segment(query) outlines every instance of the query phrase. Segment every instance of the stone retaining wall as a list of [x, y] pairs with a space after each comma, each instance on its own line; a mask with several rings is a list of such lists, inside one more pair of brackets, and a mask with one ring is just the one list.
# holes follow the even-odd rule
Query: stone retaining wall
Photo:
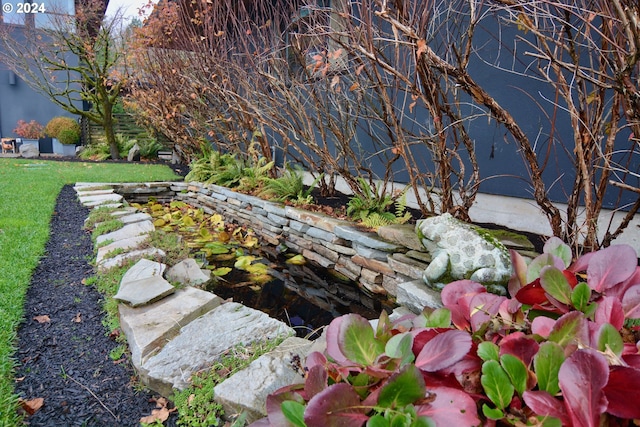
[[[398, 300], [398, 304], [412, 306], [411, 302], [403, 301], [407, 298], [416, 298], [416, 285], [420, 290], [420, 304], [435, 307], [440, 307], [439, 293], [420, 284], [422, 273], [430, 260], [429, 255], [423, 250], [412, 225], [395, 225], [380, 228], [377, 233], [360, 229], [353, 223], [237, 192], [212, 184], [173, 182], [153, 183], [139, 183], [113, 184], [114, 190], [130, 202], [146, 203], [151, 196], [160, 202], [179, 200], [202, 209], [209, 214], [220, 213], [226, 220], [248, 226], [265, 241], [273, 245], [284, 244], [294, 251], [325, 268], [332, 269], [356, 282], [365, 295], [378, 295]], [[410, 296], [402, 290], [410, 283]]]

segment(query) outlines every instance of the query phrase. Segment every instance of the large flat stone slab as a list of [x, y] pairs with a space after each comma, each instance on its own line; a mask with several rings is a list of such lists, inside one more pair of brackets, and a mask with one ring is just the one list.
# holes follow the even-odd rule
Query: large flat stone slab
[[110, 269], [114, 267], [118, 267], [127, 261], [131, 259], [147, 257], [158, 259], [162, 259], [166, 256], [165, 252], [159, 249], [155, 248], [147, 248], [145, 249], [140, 249], [131, 251], [126, 253], [120, 254], [112, 258], [106, 258], [102, 263], [97, 266], [98, 271], [105, 271]]
[[406, 307], [414, 313], [419, 314], [425, 307], [436, 308], [442, 307], [442, 304], [439, 292], [428, 287], [422, 279], [401, 283], [397, 285], [397, 293], [396, 300], [397, 304]]
[[[152, 217], [148, 214], [143, 212], [133, 212], [135, 213], [130, 213], [117, 216], [114, 218], [120, 221], [125, 225], [146, 221], [152, 221]], [[102, 223], [98, 223], [94, 226], [97, 227]]]
[[152, 277], [162, 277], [167, 266], [163, 263], [146, 259], [141, 259], [135, 264], [125, 273], [121, 279], [121, 283], [125, 283], [139, 280]]
[[182, 328], [181, 333], [163, 347], [160, 352], [148, 358], [139, 371], [141, 380], [151, 389], [165, 396], [170, 396], [174, 389], [182, 390], [190, 384], [190, 378], [193, 373], [207, 368], [220, 359], [225, 351], [239, 345], [246, 345], [258, 341], [272, 340], [280, 336], [291, 336], [295, 334], [292, 328], [260, 311], [230, 301], [219, 306]]
[[152, 304], [142, 307], [134, 308], [124, 304], [119, 304], [120, 325], [126, 336], [132, 355], [132, 361], [135, 368], [139, 369], [147, 355], [160, 349], [171, 339], [178, 334], [179, 330], [197, 318], [221, 304], [222, 299], [214, 294], [191, 287], [177, 290], [174, 294]]
[[78, 197], [81, 204], [87, 207], [93, 207], [109, 203], [120, 202], [123, 198], [121, 195], [113, 193], [109, 193], [107, 194], [103, 194], [86, 196]]
[[106, 241], [116, 241], [129, 238], [135, 236], [148, 233], [155, 230], [154, 224], [150, 221], [144, 221], [131, 224], [125, 225], [121, 228], [112, 232], [101, 235], [96, 238], [96, 243], [100, 244]]
[[205, 272], [200, 268], [195, 260], [191, 258], [189, 258], [182, 261], [168, 269], [165, 276], [170, 281], [179, 283], [183, 285], [191, 285], [193, 286], [205, 283], [212, 279], [210, 271]]
[[104, 260], [109, 258], [105, 258], [109, 253], [120, 250], [127, 251], [137, 249], [147, 240], [148, 236], [146, 235], [138, 235], [130, 238], [119, 240], [104, 246], [98, 248], [96, 259], [96, 264], [101, 264]]
[[161, 276], [156, 276], [133, 281], [129, 281], [125, 283], [121, 282], [119, 289], [113, 298], [129, 305], [132, 307], [137, 307], [153, 303], [175, 292], [175, 288]]
[[245, 412], [250, 423], [266, 416], [266, 397], [271, 393], [284, 386], [304, 382], [303, 372], [300, 365], [305, 359], [313, 343], [302, 338], [290, 337], [285, 340], [273, 351], [263, 355], [254, 361], [245, 369], [236, 373], [218, 385], [214, 389], [214, 399], [222, 405], [226, 414], [235, 414]]

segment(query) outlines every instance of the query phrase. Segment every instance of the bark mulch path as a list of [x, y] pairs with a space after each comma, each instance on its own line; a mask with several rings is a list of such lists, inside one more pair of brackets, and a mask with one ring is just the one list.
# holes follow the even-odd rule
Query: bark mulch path
[[90, 236], [82, 227], [89, 210], [80, 205], [72, 186], [65, 186], [58, 197], [51, 223], [51, 233], [44, 256], [35, 270], [27, 293], [24, 311], [25, 319], [18, 331], [17, 373], [16, 392], [24, 401], [43, 397], [44, 405], [35, 414], [26, 418], [27, 426], [138, 426], [140, 418], [150, 414], [155, 405], [152, 394], [134, 389], [134, 372], [125, 356], [116, 363], [108, 355], [118, 344], [107, 336], [107, 331], [101, 322], [104, 317], [102, 295], [82, 281], [93, 275], [93, 268], [89, 263], [94, 254]]

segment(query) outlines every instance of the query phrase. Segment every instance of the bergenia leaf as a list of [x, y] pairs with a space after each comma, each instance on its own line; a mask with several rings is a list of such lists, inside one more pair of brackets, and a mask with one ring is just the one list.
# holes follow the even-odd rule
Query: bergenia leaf
[[510, 354], [503, 354], [500, 358], [500, 363], [518, 394], [522, 396], [522, 393], [526, 390], [529, 373], [527, 368], [521, 360], [515, 356]]
[[463, 391], [458, 389], [447, 387], [430, 387], [428, 390], [430, 394], [435, 395], [435, 399], [428, 404], [424, 405], [416, 405], [416, 411], [419, 416], [425, 416], [431, 418], [436, 426], [445, 426], [468, 427], [480, 425], [475, 402], [470, 395]]
[[415, 365], [410, 364], [405, 366], [399, 373], [393, 374], [382, 387], [379, 394], [378, 401], [378, 405], [387, 408], [397, 409], [413, 403], [420, 399], [425, 397], [426, 393], [425, 382], [423, 376]]
[[516, 300], [523, 304], [532, 305], [530, 306], [545, 304], [548, 300], [547, 295], [545, 291], [542, 287], [539, 279], [537, 279], [532, 282], [521, 288], [518, 291], [515, 295]]
[[540, 283], [542, 287], [547, 293], [560, 302], [566, 305], [571, 305], [571, 299], [572, 289], [562, 271], [552, 266], [546, 266], [540, 270]]
[[535, 354], [537, 353], [539, 346], [535, 340], [521, 332], [515, 332], [505, 336], [500, 343], [500, 355], [505, 354], [510, 354], [515, 356], [521, 360], [526, 366], [529, 366]]
[[527, 268], [527, 264], [525, 258], [515, 250], [511, 249], [510, 252], [511, 259], [511, 263], [513, 267], [514, 274], [510, 280], [508, 287], [509, 295], [515, 295], [519, 290], [521, 288], [527, 284], [526, 277]]
[[401, 359], [401, 366], [413, 362], [415, 356], [412, 350], [413, 342], [413, 336], [408, 332], [395, 335], [388, 340], [385, 346], [385, 354], [391, 358], [397, 359]]
[[551, 254], [542, 254], [532, 260], [527, 269], [527, 275], [526, 277], [527, 283], [531, 283], [540, 277], [540, 273], [543, 268], [547, 266], [553, 266], [561, 270], [565, 268], [564, 263], [562, 260]]
[[344, 427], [349, 427], [362, 424], [368, 417], [365, 415], [358, 395], [351, 385], [344, 383], [338, 383], [330, 386], [322, 392], [314, 396], [308, 403], [304, 418], [305, 423], [309, 426]]
[[561, 420], [563, 425], [570, 425], [570, 419], [562, 402], [547, 392], [543, 391], [528, 391], [523, 394], [523, 399], [526, 405], [535, 413], [540, 416], [549, 417], [553, 417]]
[[628, 318], [635, 319], [640, 318], [640, 283], [627, 289], [622, 299], [622, 304], [624, 312], [625, 317]]
[[328, 373], [324, 366], [320, 365], [316, 365], [307, 370], [304, 386], [304, 392], [306, 396], [307, 400], [311, 398], [325, 389], [328, 385]]
[[562, 365], [558, 374], [560, 388], [563, 394], [566, 409], [574, 426], [595, 427], [599, 426], [600, 415], [606, 411], [607, 405], [607, 400], [603, 391], [604, 386], [608, 383], [609, 368], [605, 357], [596, 351], [589, 349], [580, 349], [573, 353]]
[[548, 337], [556, 323], [556, 320], [548, 317], [543, 316], [539, 316], [534, 318], [531, 325], [531, 330], [533, 334], [536, 334], [546, 338]]
[[619, 283], [624, 281], [628, 278], [635, 272], [637, 265], [637, 253], [630, 245], [614, 245], [597, 251], [590, 257], [587, 269], [587, 282], [590, 287], [597, 292], [601, 293]]
[[304, 421], [304, 412], [306, 407], [302, 404], [294, 401], [286, 401], [282, 403], [282, 411], [287, 420], [295, 427], [307, 427]]
[[571, 295], [571, 303], [575, 309], [583, 312], [584, 313], [589, 303], [591, 296], [591, 290], [585, 282], [581, 282], [576, 285], [573, 289]]
[[598, 303], [595, 313], [595, 322], [599, 324], [609, 323], [613, 325], [616, 330], [621, 329], [624, 324], [624, 313], [622, 305], [619, 299], [611, 296], [604, 296]]
[[640, 369], [622, 366], [615, 366], [611, 368], [608, 382], [604, 389], [604, 393], [608, 401], [607, 412], [615, 416], [625, 419], [640, 419], [640, 390]]
[[482, 408], [483, 414], [487, 419], [492, 420], [500, 420], [505, 417], [504, 411], [498, 408], [492, 408], [488, 405], [483, 403]]
[[349, 360], [362, 365], [373, 365], [376, 360], [384, 351], [384, 344], [375, 338], [373, 329], [368, 320], [361, 316], [356, 314], [349, 314], [342, 316], [343, 320], [339, 327], [338, 344], [340, 350]]
[[416, 358], [415, 365], [421, 370], [429, 372], [434, 372], [448, 367], [463, 359], [472, 347], [472, 339], [468, 332], [456, 330], [450, 330], [439, 334], [426, 343]]
[[441, 299], [444, 306], [451, 311], [451, 322], [459, 329], [467, 329], [469, 325], [469, 302], [472, 297], [479, 293], [487, 293], [486, 288], [479, 283], [468, 280], [459, 280], [450, 283], [445, 286], [441, 292]]
[[479, 293], [483, 293], [487, 292], [485, 287], [478, 283], [466, 279], [452, 282], [446, 285], [441, 292], [441, 299], [444, 307], [450, 308], [459, 304], [460, 300], [465, 297], [469, 297]]
[[507, 299], [505, 297], [489, 293], [481, 293], [472, 297], [470, 301], [470, 322], [473, 331], [477, 331], [486, 323], [498, 314], [501, 303]]
[[291, 401], [303, 406], [303, 412], [305, 400], [298, 393], [291, 391], [283, 391], [281, 389], [273, 393], [268, 395], [266, 399], [266, 406], [269, 422], [272, 427], [276, 425], [284, 427], [299, 427], [299, 424], [295, 424], [295, 417], [292, 421], [288, 416], [292, 416], [292, 414], [285, 415], [282, 406], [284, 402]]
[[492, 360], [499, 361], [499, 347], [494, 343], [490, 341], [482, 341], [478, 346], [477, 351], [477, 355], [484, 361]]
[[510, 380], [507, 374], [500, 364], [494, 360], [490, 360], [483, 363], [482, 370], [481, 383], [488, 398], [495, 404], [497, 408], [502, 409], [506, 408], [512, 400], [515, 389]]
[[610, 349], [615, 355], [620, 356], [622, 353], [624, 346], [623, 340], [620, 334], [616, 328], [612, 324], [606, 323], [601, 325], [597, 333], [597, 347], [599, 351], [604, 352]]
[[583, 344], [588, 342], [589, 338], [589, 333], [587, 323], [583, 313], [576, 311], [572, 311], [558, 318], [548, 338], [549, 340], [557, 343], [563, 347], [565, 347], [571, 344]]
[[572, 252], [570, 247], [566, 244], [559, 237], [553, 236], [546, 241], [542, 252], [554, 255], [565, 263], [564, 267], [566, 268], [571, 264], [572, 258]]
[[438, 308], [428, 315], [426, 322], [425, 327], [438, 328], [445, 328], [451, 326], [451, 311], [446, 308]]
[[380, 415], [373, 415], [367, 422], [366, 427], [390, 427], [390, 423], [384, 416]]
[[538, 383], [538, 388], [542, 391], [548, 392], [551, 395], [556, 395], [560, 390], [558, 380], [558, 373], [565, 359], [564, 351], [561, 346], [553, 342], [547, 341], [540, 345], [538, 352], [534, 358], [533, 364]]
[[332, 320], [326, 329], [326, 339], [327, 345], [326, 352], [328, 356], [335, 361], [339, 363], [347, 363], [348, 359], [341, 350], [339, 345], [340, 329], [341, 325], [345, 320], [345, 316], [341, 316]]

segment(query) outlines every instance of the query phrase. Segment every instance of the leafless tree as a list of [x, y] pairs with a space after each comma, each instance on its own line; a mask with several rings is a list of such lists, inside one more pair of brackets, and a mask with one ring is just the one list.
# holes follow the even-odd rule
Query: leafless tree
[[[119, 157], [113, 126], [113, 109], [127, 80], [127, 71], [125, 59], [125, 45], [121, 25], [122, 21], [119, 13], [110, 19], [104, 19], [106, 1], [86, 1], [77, 5], [75, 16], [59, 13], [52, 13], [49, 23], [44, 29], [29, 25], [20, 27], [4, 26], [0, 35], [4, 48], [1, 60], [35, 90], [42, 93], [55, 103], [71, 113], [85, 118], [102, 126], [113, 158]], [[90, 101], [92, 108], [87, 110], [83, 108], [83, 101]]]

